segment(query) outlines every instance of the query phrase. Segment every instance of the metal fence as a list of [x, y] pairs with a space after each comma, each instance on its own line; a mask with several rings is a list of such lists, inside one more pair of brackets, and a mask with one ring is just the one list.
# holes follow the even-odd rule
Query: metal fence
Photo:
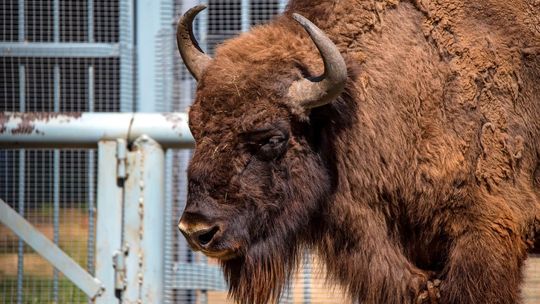
[[[183, 112], [192, 101], [195, 83], [180, 61], [174, 41], [175, 22], [184, 11], [201, 2], [208, 4], [209, 9], [201, 13], [197, 20], [195, 31], [202, 48], [211, 54], [218, 43], [271, 18], [285, 8], [286, 0], [1, 0], [0, 5], [0, 109], [4, 111], [35, 112]], [[96, 215], [110, 210], [97, 210], [98, 152], [94, 149], [47, 149], [0, 149], [0, 197], [90, 273], [95, 275], [96, 259]], [[163, 257], [164, 269], [163, 303], [222, 303], [227, 301], [223, 279], [214, 261], [190, 250], [175, 226], [185, 204], [186, 188], [185, 172], [191, 151], [170, 149], [164, 155], [165, 169], [164, 214], [162, 226], [164, 238]], [[69, 280], [5, 227], [0, 224], [0, 303], [79, 303], [88, 301], [88, 297]], [[325, 285], [323, 273], [316, 260], [308, 255], [281, 298], [282, 303], [346, 303], [340, 288]], [[540, 302], [540, 295], [534, 286], [540, 286], [540, 266], [530, 266], [527, 275], [530, 304]]]

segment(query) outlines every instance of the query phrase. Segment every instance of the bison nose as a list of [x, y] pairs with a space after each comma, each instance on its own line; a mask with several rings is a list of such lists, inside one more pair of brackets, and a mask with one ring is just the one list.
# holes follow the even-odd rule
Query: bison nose
[[189, 242], [199, 247], [206, 248], [212, 241], [220, 229], [218, 225], [209, 226], [205, 225], [189, 225], [182, 221], [178, 224], [179, 229]]

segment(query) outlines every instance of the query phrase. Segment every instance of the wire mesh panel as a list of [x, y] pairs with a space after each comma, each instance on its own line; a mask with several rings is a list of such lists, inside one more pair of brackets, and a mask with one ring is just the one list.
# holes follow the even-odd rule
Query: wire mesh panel
[[[30, 112], [120, 111], [120, 54], [103, 55], [98, 48], [94, 58], [90, 49], [95, 41], [110, 43], [106, 50], [112, 49], [119, 40], [119, 1], [109, 1], [12, 0], [0, 2], [0, 46], [2, 50], [0, 60], [0, 110]], [[96, 162], [93, 150], [0, 150], [0, 198], [4, 200], [84, 268], [92, 274], [94, 270], [95, 234], [95, 172]], [[5, 227], [0, 225], [0, 303], [81, 303], [89, 301], [86, 295]], [[74, 42], [79, 47], [74, 51]]]

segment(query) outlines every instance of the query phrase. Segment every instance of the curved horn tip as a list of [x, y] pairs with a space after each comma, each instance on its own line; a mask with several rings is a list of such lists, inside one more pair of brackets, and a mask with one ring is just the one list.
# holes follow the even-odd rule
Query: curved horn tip
[[292, 16], [295, 20], [303, 26], [305, 27], [305, 26], [309, 25], [310, 22], [311, 24], [311, 21], [305, 17], [297, 13], [293, 13]]
[[308, 19], [298, 13], [293, 13], [293, 17], [307, 32], [318, 49], [323, 61], [325, 70], [323, 75], [319, 76], [318, 79], [311, 79], [305, 78], [302, 80], [294, 82], [289, 90], [289, 94], [294, 100], [308, 109], [324, 105], [330, 102], [339, 96], [345, 87], [345, 84], [348, 77], [346, 63], [338, 48], [325, 33]]
[[208, 6], [205, 4], [201, 4], [197, 5], [188, 10], [189, 11], [196, 13], [198, 13], [203, 10], [207, 8]]
[[181, 17], [178, 22], [176, 35], [177, 41], [177, 46], [181, 56], [187, 68], [196, 80], [199, 80], [204, 70], [212, 59], [202, 51], [194, 37], [193, 32], [193, 21], [198, 14], [203, 10], [207, 8], [207, 5], [202, 4], [193, 7], [186, 11]]

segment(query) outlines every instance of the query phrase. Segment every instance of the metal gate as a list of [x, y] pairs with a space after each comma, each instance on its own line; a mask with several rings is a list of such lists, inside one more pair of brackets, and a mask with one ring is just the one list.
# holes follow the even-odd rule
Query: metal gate
[[[96, 268], [94, 277], [4, 202], [0, 201], [0, 221], [9, 228], [60, 271], [95, 303], [115, 303], [120, 299], [122, 303], [164, 303], [164, 269], [164, 231], [168, 229], [165, 218], [165, 148], [186, 148], [192, 146], [193, 140], [187, 126], [186, 114], [102, 114], [85, 113], [69, 114], [47, 113], [36, 114], [4, 113], [1, 117], [0, 147], [41, 148], [50, 147], [79, 148], [98, 147], [98, 172], [96, 248]], [[214, 280], [203, 277], [205, 284], [192, 284], [188, 286], [174, 286], [180, 289], [203, 289], [225, 290], [225, 285], [216, 266], [192, 265], [206, 272], [212, 271], [216, 274]]]

